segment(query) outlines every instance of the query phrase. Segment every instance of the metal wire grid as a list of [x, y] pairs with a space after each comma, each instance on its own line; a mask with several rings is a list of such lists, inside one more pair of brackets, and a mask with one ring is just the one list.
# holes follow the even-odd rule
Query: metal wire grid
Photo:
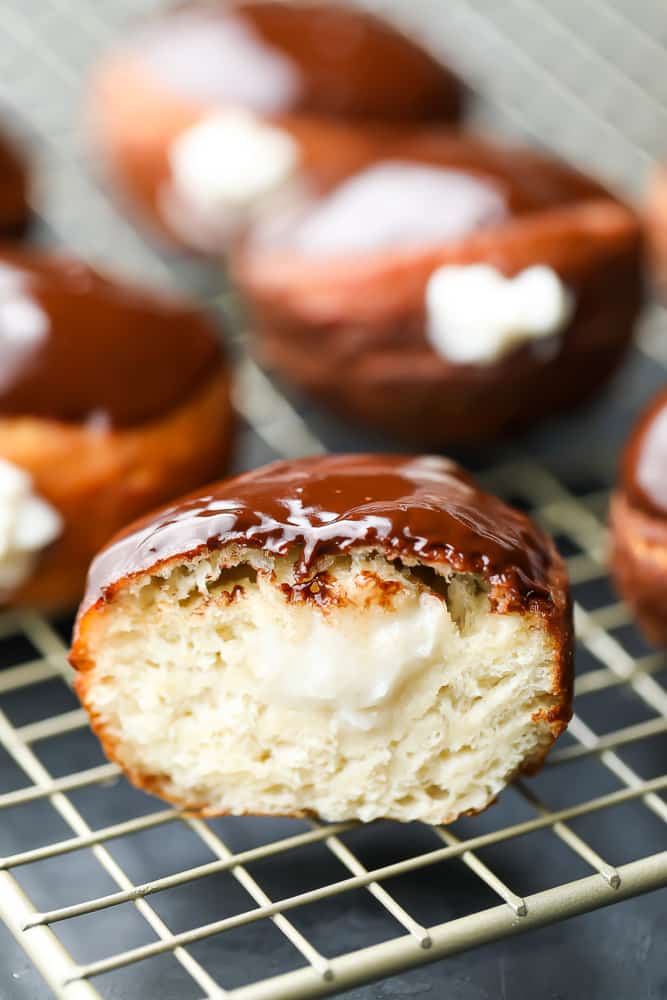
[[[87, 726], [82, 710], [75, 708], [19, 725], [0, 708], [0, 747], [21, 773], [17, 787], [0, 795], [0, 809], [10, 822], [24, 808], [48, 802], [68, 831], [54, 842], [13, 853], [0, 861], [0, 915], [58, 995], [73, 1000], [99, 996], [95, 978], [169, 952], [204, 996], [255, 1000], [322, 996], [415, 965], [592, 909], [667, 884], [667, 851], [651, 854], [616, 867], [573, 827], [580, 820], [634, 801], [665, 828], [667, 773], [644, 779], [620, 754], [667, 733], [667, 692], [659, 680], [667, 662], [663, 653], [631, 652], [617, 634], [630, 621], [623, 604], [582, 598], [575, 608], [579, 642], [597, 664], [578, 679], [575, 717], [569, 729], [571, 741], [551, 755], [548, 769], [571, 769], [573, 789], [586, 762], [596, 760], [613, 778], [612, 790], [555, 809], [523, 782], [515, 787], [530, 815], [519, 822], [478, 825], [472, 835], [434, 828], [430, 848], [379, 868], [365, 865], [349, 843], [354, 824], [313, 824], [291, 835], [241, 849], [231, 847], [215, 825], [164, 809], [93, 828], [75, 798], [83, 789], [106, 788], [118, 770], [109, 762], [53, 776], [39, 751], [50, 739], [71, 740]], [[663, 95], [667, 22], [648, 1], [632, 5], [632, 21], [621, 0], [561, 0], [548, 8], [523, 0], [497, 5], [455, 0], [449, 3], [442, 35], [450, 57], [487, 96], [477, 120], [549, 140], [562, 152], [632, 192], [655, 155], [667, 109], [667, 86]], [[97, 260], [109, 260], [163, 281], [173, 279], [174, 268], [149, 250], [90, 183], [78, 161], [71, 123], [82, 67], [115, 32], [136, 2], [94, 7], [83, 0], [35, 0], [3, 7], [3, 27], [15, 44], [1, 53], [4, 98], [31, 122], [47, 162], [41, 199], [46, 225], [58, 240]], [[577, 495], [540, 465], [517, 456], [484, 475], [489, 486], [523, 503], [565, 545], [574, 589], [603, 584], [605, 574], [604, 489]], [[197, 942], [269, 919], [294, 948], [299, 969], [228, 990], [194, 953]], [[329, 958], [295, 922], [299, 910], [319, 901], [342, 898], [357, 890], [367, 892], [395, 924], [397, 935], [357, 951]], [[496, 905], [433, 925], [423, 925], [386, 882], [448, 860], [458, 861], [496, 897]], [[248, 424], [247, 441], [258, 435], [272, 454], [295, 455], [323, 450], [323, 444], [262, 372], [246, 359], [238, 369], [237, 405]], [[479, 855], [494, 846], [533, 836], [545, 830], [578, 858], [590, 875], [522, 896]], [[27, 612], [0, 615], [0, 644], [27, 641], [36, 655], [10, 658], [0, 674], [0, 699], [54, 679], [72, 681], [59, 625]], [[134, 907], [154, 940], [78, 965], [60, 940], [54, 925], [126, 905]], [[157, 911], [158, 894], [227, 872], [241, 885], [254, 904], [214, 922], [175, 933]], [[89, 853], [109, 878], [114, 890], [56, 908], [39, 910], [21, 887], [21, 873], [50, 860]], [[184, 826], [214, 859], [138, 885], [118, 859], [118, 847], [145, 832]], [[344, 877], [289, 896], [271, 899], [250, 868], [263, 861], [280, 865], [290, 855], [318, 843], [346, 869]], [[599, 735], [585, 722], [587, 698], [614, 689], [631, 691], [645, 705], [649, 718]], [[417, 32], [443, 15], [436, 2], [398, 6], [385, 1], [372, 5], [396, 14]], [[640, 346], [656, 360], [667, 360], [664, 314], [655, 306], [645, 324]], [[18, 73], [28, 53], [34, 73]], [[595, 46], [591, 43], [590, 17], [596, 20]], [[618, 60], [619, 38], [627, 58]]]

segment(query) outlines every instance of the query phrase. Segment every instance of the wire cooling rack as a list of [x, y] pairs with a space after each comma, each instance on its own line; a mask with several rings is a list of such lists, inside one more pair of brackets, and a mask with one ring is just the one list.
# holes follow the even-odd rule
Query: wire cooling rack
[[[369, 826], [245, 818], [204, 821], [180, 814], [131, 789], [103, 757], [70, 690], [72, 677], [65, 655], [71, 622], [12, 612], [0, 615], [0, 874], [0, 918], [58, 996], [71, 1000], [141, 997], [229, 997], [238, 1000], [290, 1000], [327, 995], [667, 885], [667, 656], [644, 646], [605, 577], [605, 527], [610, 472], [555, 476], [549, 462], [530, 458], [535, 443], [519, 452], [504, 452], [480, 470], [487, 485], [526, 509], [553, 533], [568, 563], [576, 601], [578, 673], [574, 719], [540, 777], [509, 788], [489, 812], [446, 828], [376, 823]], [[445, 12], [434, 2], [374, 3], [438, 46], [485, 96], [472, 112], [478, 123], [543, 141], [634, 195], [667, 133], [667, 12], [646, 0], [558, 0], [548, 6], [524, 0], [491, 5], [479, 0], [449, 0]], [[102, 5], [80, 0], [5, 0], [1, 11], [0, 97], [28, 123], [44, 167], [37, 202], [43, 241], [68, 245], [88, 257], [149, 278], [188, 284], [231, 319], [234, 305], [207, 277], [151, 251], [90, 182], [78, 150], [75, 126], [82, 75], [95, 54], [119, 31], [128, 14], [158, 5], [131, 0]], [[366, 442], [289, 399], [239, 350], [237, 406], [242, 419], [237, 465], [252, 466], [273, 456], [318, 452], [330, 444], [355, 449]], [[662, 381], [667, 353], [667, 328], [662, 310], [654, 305], [643, 324], [638, 355], [619, 391], [639, 403], [638, 380]], [[0, 997], [13, 997], [12, 969], [11, 958], [0, 964]], [[579, 422], [575, 430], [594, 458], [605, 448]], [[618, 421], [618, 403], [603, 402], [604, 427]]]

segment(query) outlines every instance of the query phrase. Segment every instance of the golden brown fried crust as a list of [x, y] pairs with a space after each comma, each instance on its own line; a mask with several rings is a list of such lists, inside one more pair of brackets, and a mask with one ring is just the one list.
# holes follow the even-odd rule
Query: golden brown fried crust
[[667, 168], [663, 165], [657, 168], [650, 181], [645, 199], [643, 218], [645, 228], [648, 260], [653, 280], [663, 298], [667, 297]]
[[[554, 669], [552, 690], [555, 700], [554, 704], [546, 715], [539, 713], [550, 725], [552, 735], [554, 740], [564, 731], [571, 718], [574, 687], [574, 646], [575, 642], [572, 598], [566, 566], [553, 541], [547, 537], [546, 542], [548, 547], [551, 561], [550, 588], [554, 604], [554, 613], [549, 622], [549, 626], [557, 657]], [[544, 755], [538, 762], [536, 769], [542, 766]]]
[[[510, 219], [507, 224], [430, 252], [395, 252], [333, 262], [301, 259], [249, 251], [235, 258], [236, 278], [253, 308], [257, 350], [268, 365], [348, 419], [363, 421], [423, 447], [478, 443], [513, 431], [530, 428], [535, 421], [572, 405], [591, 394], [613, 374], [629, 345], [641, 298], [639, 226], [631, 211], [609, 199], [571, 205]], [[430, 274], [441, 265], [488, 262], [510, 276], [538, 262], [552, 267], [574, 294], [577, 308], [556, 356], [544, 361], [530, 345], [488, 365], [455, 365], [438, 356], [425, 339], [424, 291]]]
[[667, 519], [640, 509], [631, 504], [624, 492], [619, 491], [612, 498], [610, 513], [611, 543], [611, 567], [617, 589], [634, 613], [641, 629], [648, 640], [656, 645], [667, 646]]
[[[552, 744], [565, 729], [572, 715], [574, 634], [572, 616], [572, 606], [565, 564], [550, 539], [546, 539], [551, 563], [549, 574], [549, 588], [553, 601], [553, 610], [547, 622], [556, 653], [552, 676], [553, 705], [547, 710], [539, 710], [532, 719], [536, 723], [547, 722], [552, 740], [526, 761], [508, 780], [513, 780], [522, 774], [533, 775], [540, 770]], [[135, 787], [155, 795], [192, 814], [203, 816], [225, 815], [226, 813], [212, 808], [206, 801], [181, 800], [172, 795], [168, 775], [145, 773], [141, 768], [128, 766], [117, 741], [94, 708], [89, 693], [94, 662], [89, 650], [89, 634], [94, 631], [99, 616], [111, 612], [115, 593], [121, 591], [129, 578], [118, 580], [111, 593], [88, 608], [78, 621], [69, 661], [78, 672], [74, 687], [90, 718], [91, 727], [98, 737], [108, 759], [118, 764]], [[310, 810], [289, 814], [293, 818], [319, 817]], [[184, 553], [170, 559], [167, 564], [177, 565], [188, 554]], [[459, 815], [443, 815], [441, 823], [455, 822]], [[378, 599], [382, 602], [388, 598], [381, 587]], [[471, 811], [466, 815], [474, 815], [477, 811]]]
[[232, 431], [229, 373], [223, 368], [188, 402], [162, 419], [136, 427], [101, 432], [81, 425], [28, 417], [7, 417], [0, 419], [0, 456], [26, 470], [33, 478], [36, 491], [56, 507], [64, 520], [64, 532], [41, 557], [31, 578], [11, 599], [12, 606], [35, 606], [50, 610], [71, 607], [81, 598], [88, 566], [95, 552], [122, 526], [145, 511], [222, 473], [229, 455]]

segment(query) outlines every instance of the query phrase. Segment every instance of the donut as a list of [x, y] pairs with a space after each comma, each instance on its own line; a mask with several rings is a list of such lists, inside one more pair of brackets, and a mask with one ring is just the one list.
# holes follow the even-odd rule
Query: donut
[[[374, 16], [333, 3], [235, 2], [216, 0], [212, 3], [187, 3], [145, 20], [100, 62], [91, 82], [86, 116], [97, 167], [119, 193], [126, 206], [168, 243], [203, 253], [218, 254], [256, 215], [297, 196], [314, 163], [326, 171], [341, 150], [349, 156], [354, 145], [365, 147], [364, 129], [381, 124], [453, 120], [461, 109], [461, 87], [452, 73], [406, 37]], [[341, 143], [335, 125], [358, 124], [355, 138]]]
[[667, 388], [660, 391], [644, 411], [632, 432], [623, 453], [619, 482], [610, 504], [611, 560], [613, 574], [618, 591], [631, 608], [648, 640], [656, 645], [667, 646]]
[[29, 188], [29, 174], [26, 157], [13, 136], [3, 130], [0, 134], [0, 238], [10, 238], [22, 235], [27, 228], [30, 216], [30, 210], [28, 202]]
[[111, 541], [93, 561], [69, 656], [77, 672], [76, 688], [105, 751], [137, 786], [198, 814], [310, 815], [333, 820], [387, 818], [440, 824], [486, 808], [515, 774], [535, 771], [571, 716], [573, 627], [565, 568], [551, 541], [525, 516], [483, 491], [454, 462], [435, 456], [340, 455], [278, 462], [216, 484], [134, 524]]
[[370, 424], [421, 447], [476, 445], [528, 426], [552, 413], [568, 408], [595, 391], [617, 367], [627, 349], [640, 303], [640, 228], [635, 215], [592, 180], [541, 153], [501, 146], [471, 135], [443, 130], [416, 130], [400, 139], [377, 142], [374, 159], [340, 178], [321, 195], [281, 211], [256, 224], [232, 255], [232, 271], [251, 309], [256, 346], [264, 361], [288, 380], [350, 420]]
[[157, 505], [222, 473], [231, 435], [229, 372], [216, 332], [207, 319], [189, 304], [105, 277], [79, 261], [55, 255], [4, 249], [0, 254], [0, 605], [32, 605], [49, 610], [74, 606], [81, 598], [88, 564], [97, 550], [122, 526]]

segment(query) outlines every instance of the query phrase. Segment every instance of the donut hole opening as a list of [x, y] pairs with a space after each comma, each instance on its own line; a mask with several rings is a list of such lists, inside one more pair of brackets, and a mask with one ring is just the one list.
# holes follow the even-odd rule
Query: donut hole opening
[[316, 814], [328, 820], [389, 818], [441, 823], [487, 806], [520, 768], [540, 760], [553, 738], [546, 714], [559, 700], [554, 685], [557, 643], [542, 619], [529, 613], [498, 613], [492, 610], [487, 582], [471, 574], [389, 560], [373, 549], [322, 559], [304, 585], [297, 571], [298, 552], [281, 557], [257, 550], [229, 547], [170, 565], [128, 581], [92, 620], [86, 634], [90, 667], [79, 678], [79, 691], [107, 748], [132, 777], [180, 806], [208, 813]]

